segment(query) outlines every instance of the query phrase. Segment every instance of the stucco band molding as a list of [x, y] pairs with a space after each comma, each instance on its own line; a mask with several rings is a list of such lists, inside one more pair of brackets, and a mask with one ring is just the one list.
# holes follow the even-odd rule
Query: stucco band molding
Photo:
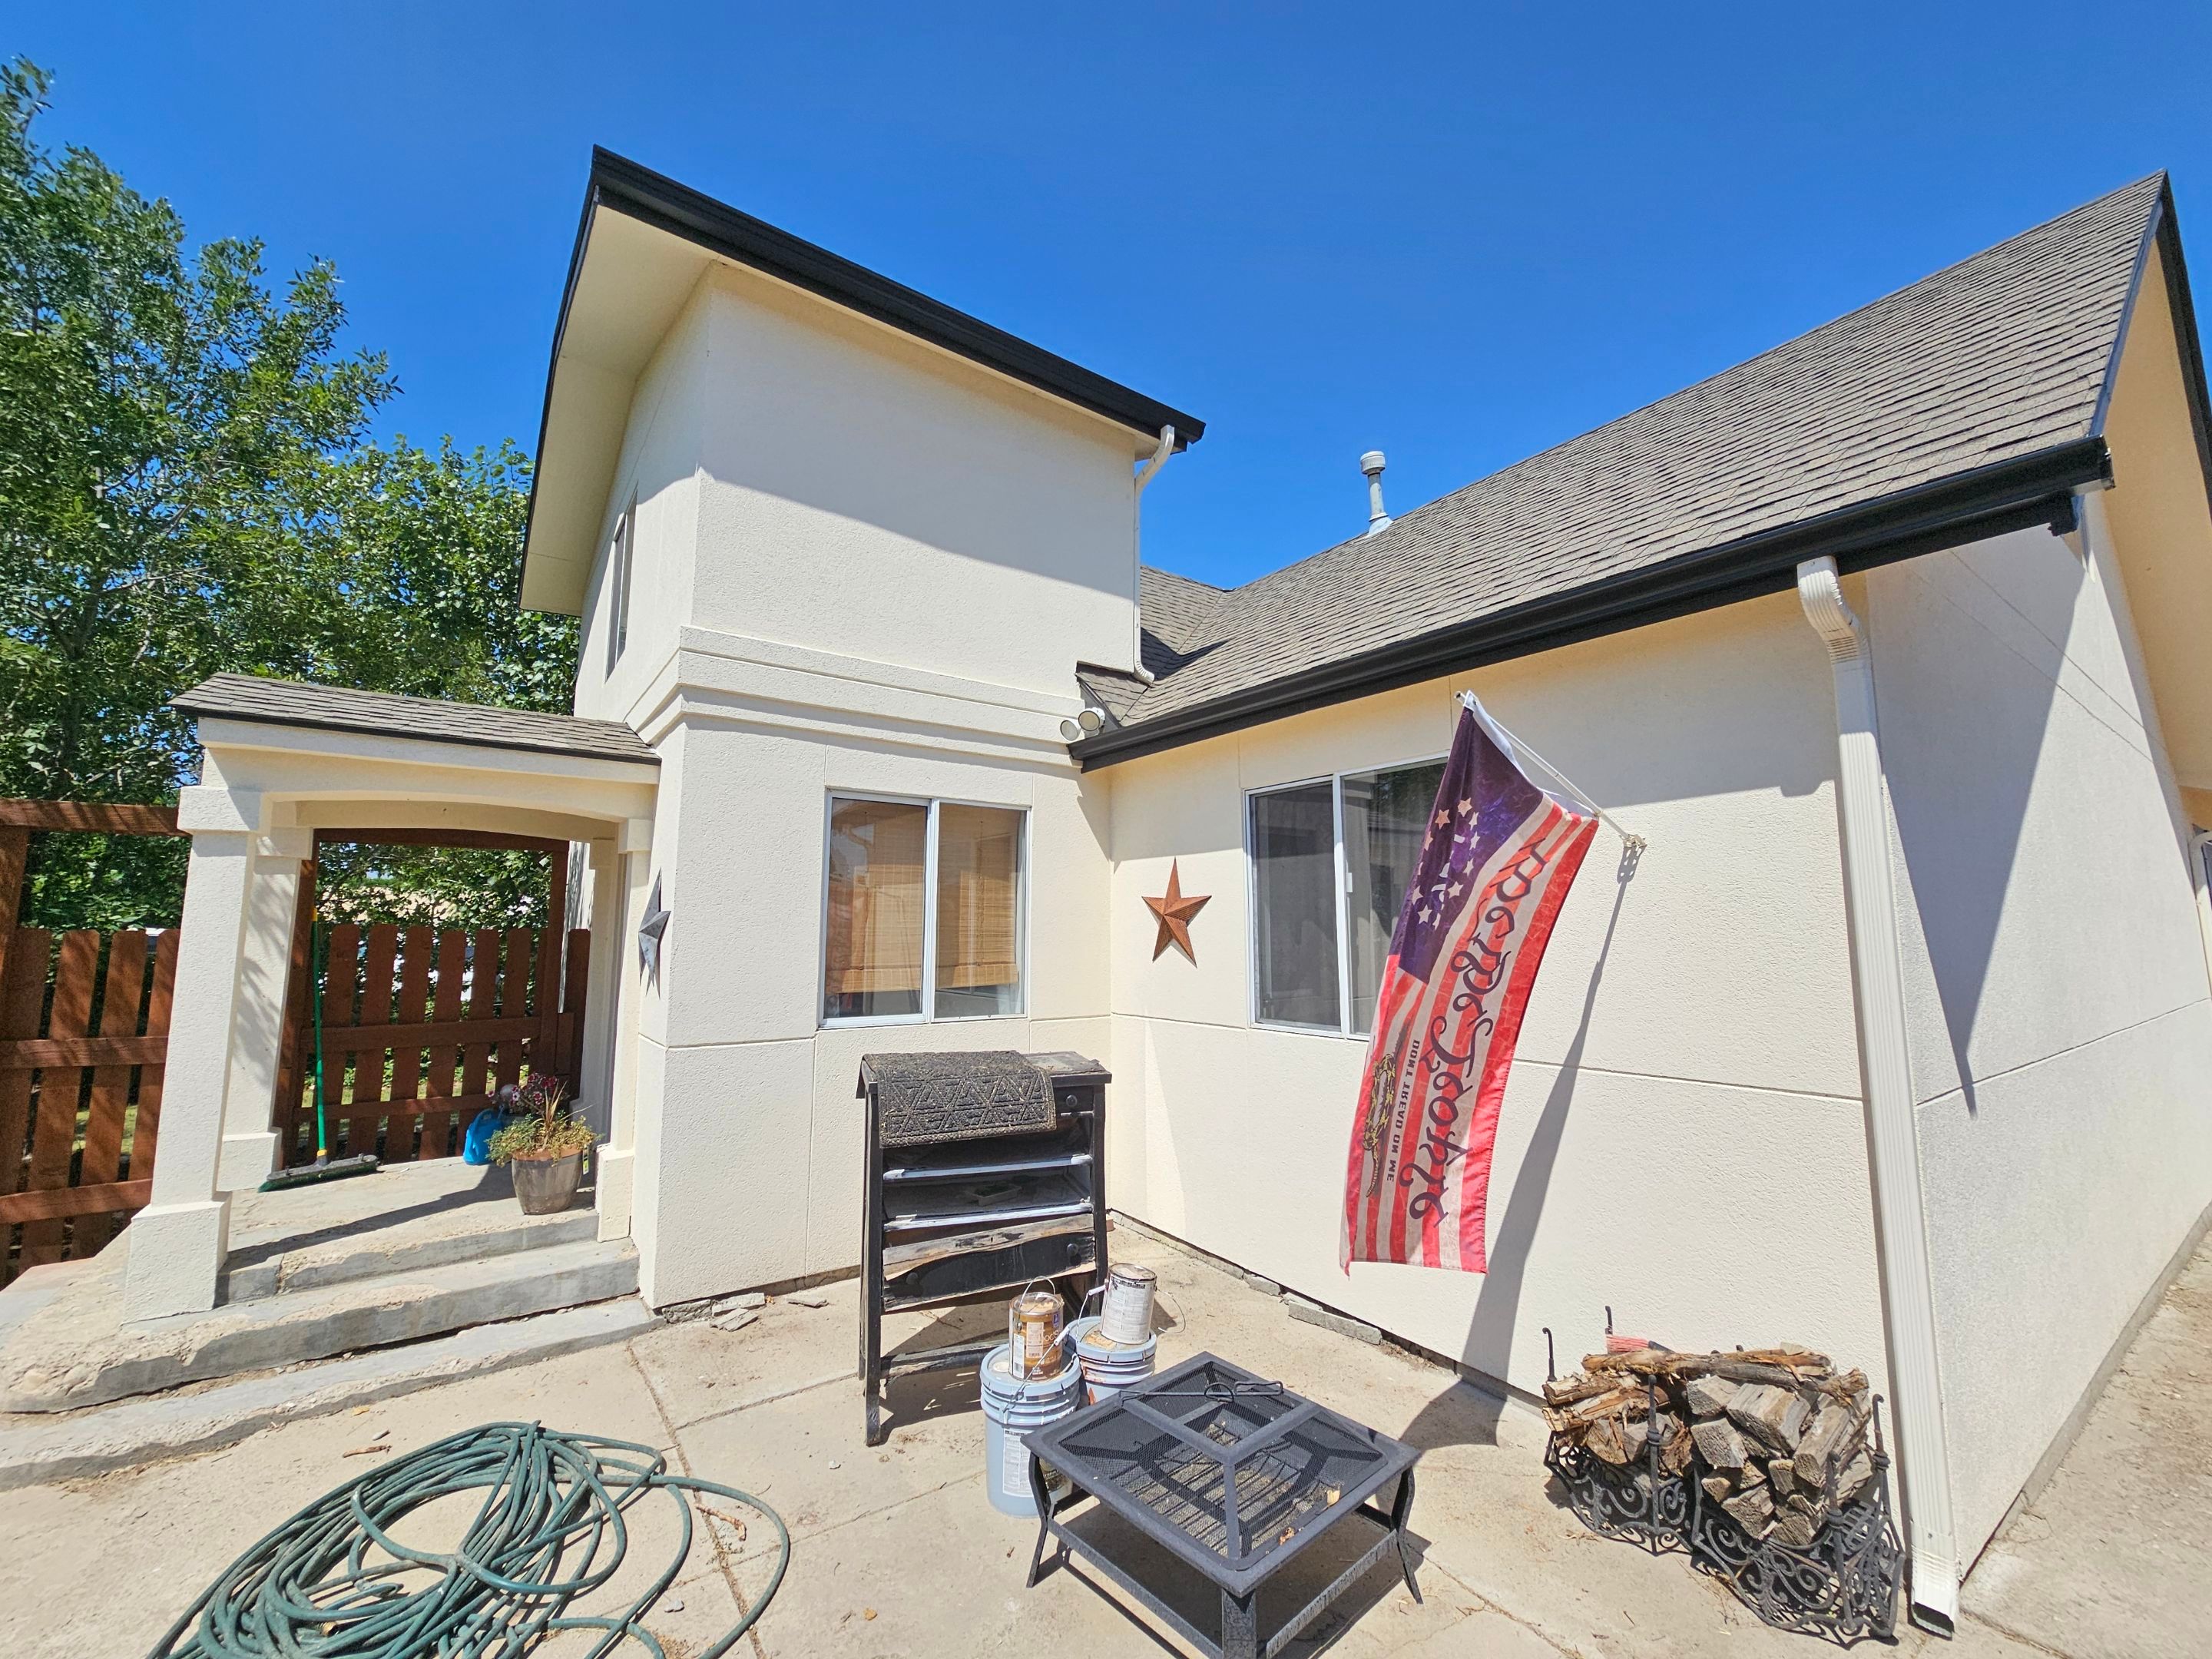
[[1911, 1564], [1911, 1599], [1915, 1621], [1948, 1634], [1956, 1621], [1960, 1579], [1915, 1104], [1912, 1085], [1872, 659], [1865, 627], [1844, 599], [1835, 558], [1822, 556], [1799, 564], [1796, 580], [1802, 611], [1827, 649], [1833, 674], [1838, 731], [1839, 831], [1866, 1123], [1896, 1429]]
[[630, 722], [649, 743], [659, 744], [682, 721], [714, 722], [836, 742], [892, 743], [989, 760], [1075, 769], [1058, 725], [1082, 708], [1071, 662], [1067, 695], [1029, 690], [772, 641], [686, 628], [672, 658], [631, 712]]

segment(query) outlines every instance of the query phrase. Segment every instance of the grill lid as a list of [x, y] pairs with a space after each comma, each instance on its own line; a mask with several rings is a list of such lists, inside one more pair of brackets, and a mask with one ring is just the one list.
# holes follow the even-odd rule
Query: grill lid
[[862, 1057], [861, 1093], [872, 1084], [876, 1087], [880, 1139], [887, 1146], [916, 1146], [969, 1138], [1032, 1132], [1049, 1127], [1054, 1117], [1051, 1081], [1044, 1071], [1018, 1052], [1001, 1050], [868, 1054]]

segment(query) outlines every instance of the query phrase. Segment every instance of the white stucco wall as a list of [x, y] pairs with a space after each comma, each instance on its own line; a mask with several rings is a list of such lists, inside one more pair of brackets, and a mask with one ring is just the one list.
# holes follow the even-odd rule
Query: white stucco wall
[[2136, 650], [2117, 563], [2105, 550], [2089, 568], [2058, 538], [2033, 530], [1870, 573], [1862, 591], [1874, 643], [1881, 732], [1891, 789], [1911, 1026], [1960, 1546], [1971, 1562], [2065, 1421], [2136, 1307], [2212, 1198], [2212, 1001], [2185, 834]]
[[[1560, 917], [1525, 1024], [1505, 1102], [1491, 1188], [1490, 1274], [1477, 1279], [1410, 1267], [1335, 1265], [1342, 1177], [1364, 1040], [1257, 1028], [1251, 1022], [1243, 791], [1442, 753], [1449, 742], [1456, 679], [1366, 699], [1109, 768], [1114, 814], [1114, 1203], [1142, 1218], [1398, 1335], [1533, 1391], [1545, 1377], [1547, 1324], [1565, 1365], [1601, 1344], [1608, 1303], [1620, 1328], [1684, 1347], [1797, 1339], [1881, 1376], [1885, 1368], [1837, 844], [1833, 713], [1826, 659], [1792, 599], [1776, 597], [1479, 672], [1470, 682], [1499, 717], [1651, 843], [1632, 882], [1616, 881], [1619, 842], [1602, 832]], [[1212, 896], [1194, 926], [1198, 965], [1171, 951], [1155, 960], [1144, 896], [1162, 891], [1171, 859], [1180, 859], [1183, 891]]]
[[[811, 694], [796, 691], [787, 669], [773, 697], [758, 664], [694, 649], [680, 653], [676, 674], [688, 684], [668, 714], [654, 854], [671, 915], [660, 988], [641, 997], [641, 1098], [659, 1103], [640, 1118], [636, 1212], [645, 1297], [655, 1306], [854, 1267], [859, 1260], [863, 1118], [854, 1093], [860, 1055], [871, 1050], [951, 1048], [1071, 1048], [1105, 1057], [1108, 868], [1102, 791], [1085, 789], [1052, 729], [1073, 702], [1019, 713], [998, 704], [997, 729], [945, 736], [961, 706], [919, 684], [902, 691], [908, 715], [927, 720], [928, 738], [872, 726], [863, 739], [842, 720], [799, 714], [796, 700], [866, 702], [870, 685], [817, 672]], [[1030, 836], [1024, 1015], [1002, 1018], [821, 1028], [825, 814], [830, 793], [954, 799], [1026, 809]]]
[[1130, 470], [1137, 434], [748, 272], [713, 272], [702, 289], [711, 390], [702, 434], [696, 584], [687, 618], [695, 627], [837, 652], [1041, 692], [1062, 693], [1076, 660], [1133, 667], [1137, 510]]
[[[633, 1220], [647, 1297], [657, 1305], [852, 1266], [858, 1260], [861, 1120], [852, 1091], [861, 1052], [933, 1046], [1073, 1048], [1103, 1057], [1108, 1046], [1104, 791], [1082, 785], [1056, 727], [1077, 711], [1076, 662], [1127, 668], [1135, 656], [1137, 434], [748, 271], [709, 269], [637, 380], [587, 598], [577, 712], [629, 720], [662, 757], [651, 863], [672, 914], [660, 984], [633, 1000], [638, 1111]], [[1031, 812], [1026, 1014], [1006, 1021], [819, 1030], [824, 821], [830, 791], [1004, 803]], [[607, 676], [608, 544], [631, 497], [639, 503], [627, 648]]]
[[[628, 719], [675, 648], [677, 636], [690, 611], [701, 483], [698, 468], [714, 374], [708, 343], [711, 308], [701, 291], [684, 310], [637, 378], [611, 490], [605, 506], [584, 607], [574, 713], [599, 718]], [[613, 621], [609, 559], [617, 520], [634, 500], [637, 507], [632, 547], [629, 618], [623, 653], [610, 672], [606, 653]]]

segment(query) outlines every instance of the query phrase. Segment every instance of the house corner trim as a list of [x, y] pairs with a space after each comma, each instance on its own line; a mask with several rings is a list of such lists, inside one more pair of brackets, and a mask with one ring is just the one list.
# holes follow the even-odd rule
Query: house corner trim
[[1804, 615], [1827, 649], [1833, 674], [1838, 736], [1838, 810], [1859, 1054], [1896, 1434], [1911, 1564], [1911, 1611], [1915, 1622], [1948, 1636], [1956, 1620], [1960, 1571], [1955, 1537], [1914, 1091], [1912, 1087], [1872, 658], [1865, 626], [1844, 598], [1836, 560], [1826, 556], [1799, 563], [1796, 583]]

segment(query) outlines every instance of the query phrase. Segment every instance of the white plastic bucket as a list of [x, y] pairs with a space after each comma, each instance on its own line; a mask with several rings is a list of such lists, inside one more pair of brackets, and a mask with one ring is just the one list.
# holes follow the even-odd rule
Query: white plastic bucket
[[1024, 1381], [1014, 1374], [1007, 1346], [994, 1348], [980, 1366], [981, 1399], [986, 1423], [987, 1488], [992, 1506], [1008, 1515], [1034, 1517], [1036, 1510], [1024, 1443], [1029, 1432], [1056, 1421], [1075, 1410], [1081, 1402], [1084, 1372], [1072, 1358], [1055, 1375]]
[[1123, 1345], [1106, 1334], [1098, 1318], [1077, 1321], [1068, 1328], [1067, 1340], [1076, 1357], [1085, 1383], [1087, 1404], [1114, 1399], [1122, 1389], [1154, 1375], [1157, 1354], [1157, 1335], [1149, 1334], [1140, 1343]]

